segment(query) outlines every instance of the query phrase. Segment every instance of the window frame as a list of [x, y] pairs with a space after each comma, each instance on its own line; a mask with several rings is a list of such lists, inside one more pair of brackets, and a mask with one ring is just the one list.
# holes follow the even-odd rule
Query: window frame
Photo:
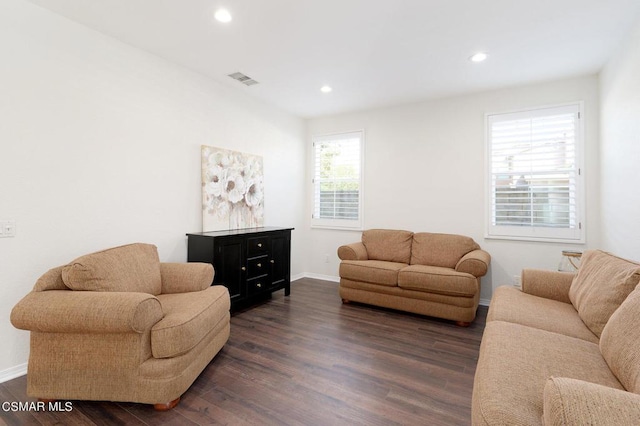
[[[329, 229], [354, 231], [363, 229], [364, 219], [364, 178], [365, 156], [365, 133], [364, 129], [359, 129], [355, 130], [335, 132], [311, 135], [311, 228]], [[360, 164], [358, 200], [358, 220], [315, 218], [316, 206], [316, 184], [315, 180], [316, 166], [316, 155], [315, 144], [324, 140], [335, 138], [356, 133], [360, 133], [360, 156], [359, 160]]]
[[[508, 111], [485, 113], [485, 217], [485, 238], [490, 239], [577, 244], [584, 244], [586, 239], [585, 208], [585, 178], [584, 155], [585, 151], [584, 112], [584, 101], [577, 101], [568, 103], [540, 106]], [[560, 109], [574, 108], [577, 115], [575, 129], [575, 220], [576, 224], [575, 228], [562, 228], [522, 226], [494, 225], [493, 211], [494, 207], [494, 199], [492, 161], [491, 121], [492, 117], [523, 115], [531, 118], [552, 115]]]

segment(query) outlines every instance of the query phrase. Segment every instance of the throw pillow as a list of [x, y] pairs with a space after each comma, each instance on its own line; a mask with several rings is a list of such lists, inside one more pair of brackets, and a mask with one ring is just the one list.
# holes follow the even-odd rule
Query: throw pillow
[[616, 377], [627, 390], [634, 393], [640, 393], [640, 288], [636, 288], [612, 315], [602, 332], [599, 344], [603, 357]]
[[569, 289], [569, 298], [576, 309], [581, 319], [596, 336], [600, 337], [603, 329], [613, 313], [634, 289], [640, 280], [640, 265], [599, 250], [590, 250], [583, 254], [580, 267]]
[[137, 243], [109, 249], [79, 257], [63, 268], [62, 273], [62, 278], [66, 286], [74, 290], [128, 292], [139, 292], [157, 295], [161, 293], [161, 283], [160, 264], [156, 246], [148, 244]]

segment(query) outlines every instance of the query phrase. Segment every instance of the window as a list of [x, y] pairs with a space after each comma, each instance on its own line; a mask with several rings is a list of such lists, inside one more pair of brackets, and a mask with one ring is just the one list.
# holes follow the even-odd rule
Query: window
[[364, 138], [362, 130], [354, 132], [317, 136], [313, 137], [313, 168], [314, 172], [313, 183], [314, 188], [312, 226], [319, 227], [360, 229], [362, 225], [362, 208], [363, 190], [362, 179]]
[[487, 136], [488, 180], [488, 222], [487, 237], [512, 239], [571, 242], [578, 243], [584, 242], [584, 231], [581, 216], [583, 209], [581, 154], [583, 147], [581, 116], [582, 103], [503, 114], [488, 114], [486, 126]]

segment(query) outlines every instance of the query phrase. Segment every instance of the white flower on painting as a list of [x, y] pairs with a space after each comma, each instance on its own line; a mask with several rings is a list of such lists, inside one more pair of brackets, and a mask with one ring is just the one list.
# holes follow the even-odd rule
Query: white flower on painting
[[258, 205], [263, 199], [263, 194], [261, 186], [257, 180], [249, 180], [246, 186], [247, 188], [245, 196], [245, 200], [246, 204], [250, 207]]
[[245, 183], [243, 177], [238, 173], [233, 170], [232, 169], [227, 177], [225, 187], [229, 201], [235, 204], [242, 200], [244, 198], [245, 188]]
[[225, 176], [226, 174], [224, 169], [217, 165], [214, 165], [207, 170], [206, 174], [207, 182], [205, 186], [205, 190], [209, 196], [220, 197], [225, 189]]

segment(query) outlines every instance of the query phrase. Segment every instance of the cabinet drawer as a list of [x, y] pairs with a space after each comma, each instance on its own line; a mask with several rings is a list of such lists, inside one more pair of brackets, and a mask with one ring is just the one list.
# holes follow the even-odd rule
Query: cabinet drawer
[[257, 237], [253, 238], [247, 238], [247, 252], [249, 257], [257, 256], [268, 253], [268, 237]]
[[267, 277], [263, 277], [261, 278], [253, 279], [247, 281], [248, 293], [251, 294], [255, 294], [265, 290], [269, 289], [269, 287]]
[[247, 278], [250, 279], [264, 275], [268, 274], [269, 268], [269, 259], [267, 255], [252, 258], [247, 261], [248, 265], [248, 274]]

